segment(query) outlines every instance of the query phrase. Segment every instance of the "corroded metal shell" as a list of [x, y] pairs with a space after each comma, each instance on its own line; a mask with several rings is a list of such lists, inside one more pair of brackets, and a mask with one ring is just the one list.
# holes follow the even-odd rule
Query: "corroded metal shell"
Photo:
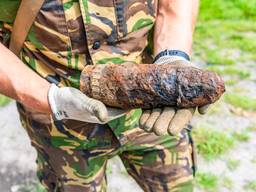
[[147, 109], [166, 106], [174, 106], [180, 108], [189, 108], [213, 103], [218, 100], [225, 91], [224, 83], [220, 76], [213, 72], [203, 70], [193, 67], [182, 67], [174, 65], [140, 64], [125, 63], [120, 65], [112, 64], [86, 66], [81, 75], [80, 90], [88, 96], [99, 100], [108, 106], [126, 109], [139, 108]]

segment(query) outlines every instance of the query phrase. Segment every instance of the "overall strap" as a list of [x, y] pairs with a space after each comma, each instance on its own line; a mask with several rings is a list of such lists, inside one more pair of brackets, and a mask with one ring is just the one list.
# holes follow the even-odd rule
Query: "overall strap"
[[21, 0], [21, 3], [17, 12], [17, 14], [14, 23], [11, 36], [9, 48], [12, 52], [18, 56], [22, 48], [23, 44], [32, 25], [38, 13], [44, 2], [44, 0]]

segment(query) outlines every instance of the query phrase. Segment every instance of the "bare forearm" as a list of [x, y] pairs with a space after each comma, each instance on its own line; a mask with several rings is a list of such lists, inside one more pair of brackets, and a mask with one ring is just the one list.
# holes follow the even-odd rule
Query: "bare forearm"
[[161, 51], [168, 49], [177, 49], [185, 52], [191, 55], [192, 39], [193, 33], [197, 16], [199, 0], [161, 0], [159, 2], [158, 11], [155, 28], [154, 39], [154, 53], [155, 55]]
[[41, 112], [50, 113], [50, 108], [48, 102], [47, 95], [50, 85], [47, 81], [42, 78], [35, 73], [25, 65], [12, 53], [0, 43], [0, 93], [10, 97], [22, 103], [28, 107], [33, 108]]

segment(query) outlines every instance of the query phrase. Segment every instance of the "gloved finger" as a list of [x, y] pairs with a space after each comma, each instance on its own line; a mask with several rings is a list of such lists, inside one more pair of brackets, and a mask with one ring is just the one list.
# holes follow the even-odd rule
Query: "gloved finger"
[[188, 109], [181, 109], [177, 110], [176, 114], [175, 115], [169, 125], [168, 129], [168, 133], [172, 135], [178, 135], [181, 131], [189, 122], [192, 118], [194, 113], [195, 113], [195, 108], [192, 108]]
[[140, 128], [143, 128], [146, 122], [151, 114], [151, 110], [147, 110], [143, 111], [143, 112], [140, 118], [139, 123]]
[[200, 107], [198, 107], [198, 112], [203, 115], [207, 113], [209, 109], [210, 104], [205, 105]]
[[144, 130], [149, 132], [152, 131], [154, 125], [156, 121], [160, 115], [162, 110], [161, 108], [156, 108], [154, 109], [153, 109], [151, 114], [146, 122], [143, 127]]
[[159, 136], [163, 135], [167, 133], [168, 126], [170, 123], [175, 114], [175, 109], [170, 107], [165, 107], [163, 111], [159, 117], [156, 121], [153, 127], [153, 130], [155, 134]]
[[104, 122], [106, 122], [108, 119], [108, 114], [106, 106], [100, 101], [95, 99], [93, 99], [87, 96], [80, 91], [74, 88], [72, 88], [66, 87], [61, 89], [65, 90], [67, 90], [62, 92], [67, 94], [66, 95], [61, 97], [63, 97], [66, 98], [68, 103], [68, 101], [72, 101], [75, 108], [87, 111], [96, 117], [99, 121]]
[[89, 97], [87, 104], [83, 107], [87, 110], [94, 115], [102, 122], [107, 122], [108, 120], [108, 112], [106, 106], [100, 101], [90, 98]]

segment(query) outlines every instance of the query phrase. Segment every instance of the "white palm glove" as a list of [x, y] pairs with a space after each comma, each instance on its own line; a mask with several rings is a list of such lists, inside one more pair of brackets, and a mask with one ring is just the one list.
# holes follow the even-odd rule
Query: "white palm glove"
[[48, 94], [48, 98], [50, 106], [52, 110], [53, 115], [56, 120], [70, 119], [87, 122], [92, 123], [104, 124], [112, 120], [124, 115], [126, 111], [119, 109], [111, 108], [107, 108], [101, 101], [90, 98], [77, 89], [70, 87], [66, 87], [60, 88], [53, 84], [52, 84], [49, 90]]
[[[189, 123], [193, 116], [196, 110], [196, 108], [183, 109], [177, 109], [174, 107], [165, 107], [161, 108], [157, 108], [150, 110], [144, 110], [140, 118], [140, 128], [141, 128], [148, 132], [153, 132], [157, 135], [163, 135], [168, 133], [171, 135], [179, 135], [182, 129]], [[184, 67], [189, 66], [195, 66], [190, 62], [184, 58], [180, 56], [163, 56], [158, 59], [153, 63], [158, 64], [167, 64], [176, 65], [181, 67], [184, 66]], [[209, 106], [210, 105], [206, 105], [204, 106], [200, 106], [198, 107], [198, 111], [201, 115], [206, 113]]]

